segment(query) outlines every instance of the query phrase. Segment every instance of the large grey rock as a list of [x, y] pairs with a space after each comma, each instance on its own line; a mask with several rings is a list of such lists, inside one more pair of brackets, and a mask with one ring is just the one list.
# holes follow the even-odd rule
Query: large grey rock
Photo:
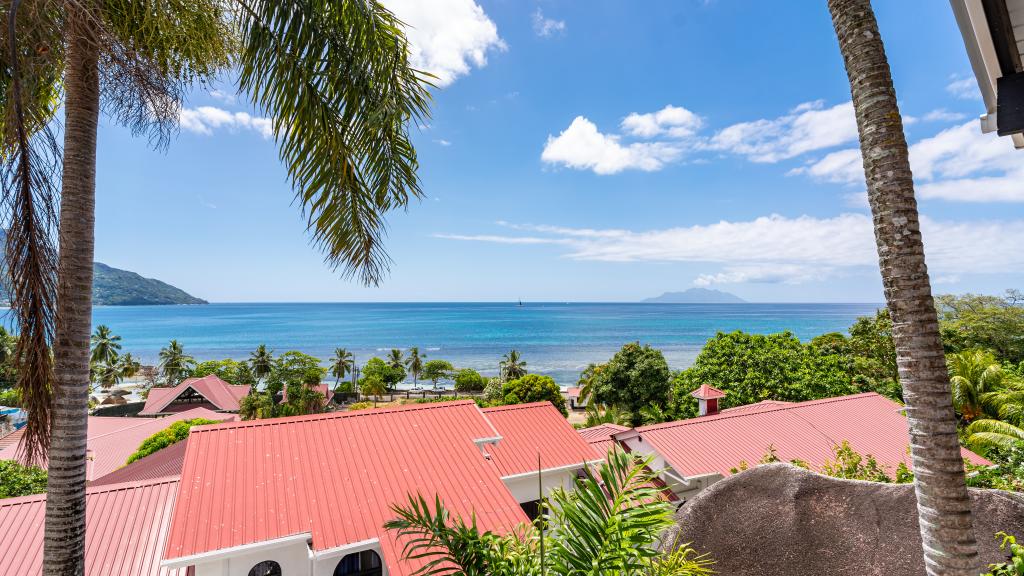
[[[716, 562], [716, 573], [737, 576], [813, 575], [818, 576], [919, 576], [925, 574], [913, 486], [842, 480], [819, 475], [787, 464], [762, 465], [716, 483], [682, 507], [677, 516], [678, 542], [690, 542], [698, 551], [709, 553]], [[1024, 537], [1024, 496], [996, 490], [971, 490], [976, 530], [983, 564], [1005, 560], [994, 534], [1002, 530]]]

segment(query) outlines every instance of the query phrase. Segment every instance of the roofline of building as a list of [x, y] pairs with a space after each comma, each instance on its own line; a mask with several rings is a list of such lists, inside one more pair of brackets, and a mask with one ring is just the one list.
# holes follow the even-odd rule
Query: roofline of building
[[[95, 486], [87, 486], [86, 491], [86, 495], [90, 495], [116, 491], [146, 487], [162, 484], [176, 483], [180, 481], [180, 475], [171, 475], [162, 477], [150, 479], [129, 481], [109, 484], [103, 484]], [[0, 499], [0, 508], [5, 507], [43, 501], [47, 500], [47, 493], [43, 492], [36, 494]]]
[[160, 565], [166, 568], [185, 568], [191, 565], [217, 560], [241, 553], [273, 549], [292, 545], [298, 542], [309, 542], [312, 538], [312, 533], [304, 532], [273, 539], [255, 542], [224, 548], [220, 548], [192, 555], [168, 558], [162, 560]]
[[[580, 469], [599, 464], [605, 460], [596, 458], [595, 460], [586, 461], [549, 468], [544, 468], [540, 469], [540, 474], [558, 472], [575, 469]], [[507, 481], [534, 476], [538, 473], [537, 469], [532, 471], [525, 472], [499, 477], [503, 481]]]
[[364, 540], [345, 544], [331, 548], [319, 551], [311, 550], [311, 556], [316, 560], [329, 559], [333, 557], [346, 555], [351, 552], [364, 550], [375, 545], [379, 546], [380, 542], [379, 538], [372, 538]]
[[481, 409], [483, 413], [499, 412], [546, 407], [554, 408], [554, 405], [549, 401], [545, 400], [536, 402], [517, 404], [506, 405], [487, 407]]

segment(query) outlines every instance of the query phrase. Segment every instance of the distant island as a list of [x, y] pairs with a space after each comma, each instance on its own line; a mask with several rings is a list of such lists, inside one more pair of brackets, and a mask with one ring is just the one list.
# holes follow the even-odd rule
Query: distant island
[[110, 305], [115, 306], [140, 305], [208, 304], [205, 300], [195, 297], [178, 288], [156, 279], [146, 278], [134, 272], [114, 268], [98, 262], [94, 262], [93, 301], [94, 305]]
[[747, 303], [744, 299], [730, 293], [713, 289], [697, 288], [691, 288], [681, 292], [666, 292], [659, 296], [642, 300], [643, 303], [670, 303], [693, 304], [724, 304]]

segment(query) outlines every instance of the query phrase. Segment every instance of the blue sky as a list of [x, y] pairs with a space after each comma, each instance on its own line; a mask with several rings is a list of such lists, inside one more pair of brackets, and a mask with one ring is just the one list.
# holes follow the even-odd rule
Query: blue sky
[[[629, 301], [695, 286], [723, 289], [755, 301], [878, 302], [882, 299], [846, 78], [824, 1], [767, 2], [682, 0], [652, 2], [525, 0], [392, 0], [385, 2], [410, 24], [416, 63], [440, 76], [429, 125], [415, 131], [426, 200], [389, 217], [392, 272], [380, 288], [365, 288], [326, 267], [309, 240], [262, 114], [235, 93], [230, 76], [212, 90], [196, 90], [184, 105], [181, 132], [166, 151], [154, 151], [108, 120], [100, 130], [96, 260], [164, 280], [211, 301], [378, 301], [574, 300]], [[949, 5], [935, 0], [876, 1], [876, 8], [907, 126], [924, 227], [927, 254], [936, 292], [999, 292], [1024, 280], [1024, 151], [1014, 151], [1008, 140], [981, 134], [976, 118], [983, 109]]]

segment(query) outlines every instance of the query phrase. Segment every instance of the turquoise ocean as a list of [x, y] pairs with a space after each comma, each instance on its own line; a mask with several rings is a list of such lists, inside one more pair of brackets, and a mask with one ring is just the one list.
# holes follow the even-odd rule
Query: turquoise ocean
[[845, 331], [859, 315], [873, 314], [880, 304], [727, 304], [549, 303], [388, 303], [241, 303], [194, 306], [156, 306], [96, 307], [92, 324], [105, 324], [122, 337], [123, 349], [148, 364], [155, 363], [159, 352], [172, 338], [180, 341], [187, 352], [199, 360], [228, 358], [243, 359], [259, 344], [264, 343], [276, 353], [299, 350], [328, 361], [337, 346], [353, 351], [359, 365], [373, 356], [384, 356], [389, 349], [417, 346], [430, 358], [449, 360], [458, 367], [471, 367], [486, 375], [497, 375], [499, 358], [512, 347], [521, 352], [530, 371], [550, 375], [562, 385], [572, 384], [587, 363], [606, 361], [624, 342], [639, 341], [661, 349], [674, 370], [690, 365], [706, 341], [720, 331], [741, 330], [756, 333], [792, 332], [804, 341], [826, 332]]

